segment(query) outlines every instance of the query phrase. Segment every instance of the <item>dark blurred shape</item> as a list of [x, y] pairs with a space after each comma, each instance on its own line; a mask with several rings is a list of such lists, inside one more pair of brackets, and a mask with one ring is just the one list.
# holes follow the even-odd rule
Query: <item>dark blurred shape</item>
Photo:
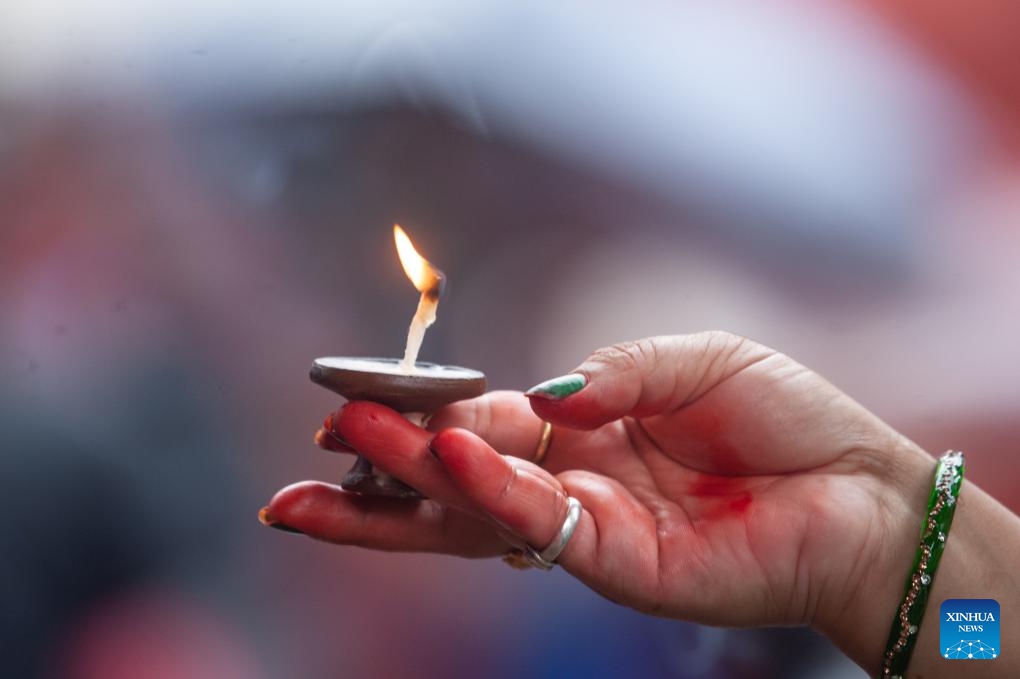
[[[4, 394], [0, 417], [4, 453], [0, 458], [0, 492], [8, 507], [8, 516], [0, 528], [0, 601], [0, 658], [4, 677], [50, 677], [62, 659], [61, 651], [82, 619], [136, 589], [149, 588], [171, 599], [176, 591], [191, 591], [196, 598], [222, 577], [235, 549], [229, 528], [238, 512], [236, 478], [225, 465], [226, 451], [215, 427], [189, 388], [190, 379], [179, 363], [148, 363], [143, 372], [127, 377], [121, 391], [125, 399], [113, 408], [95, 408], [95, 404], [81, 403], [81, 411], [106, 420], [96, 431], [70, 426], [76, 418], [58, 410], [44, 419], [15, 400], [13, 394]], [[214, 595], [206, 604], [230, 610], [230, 596], [218, 601]], [[177, 652], [189, 653], [187, 645]]]

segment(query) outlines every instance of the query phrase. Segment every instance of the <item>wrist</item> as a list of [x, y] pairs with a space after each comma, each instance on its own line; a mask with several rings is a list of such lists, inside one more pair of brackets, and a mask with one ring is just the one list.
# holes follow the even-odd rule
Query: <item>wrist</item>
[[890, 628], [904, 594], [904, 584], [914, 559], [932, 482], [935, 460], [913, 443], [904, 439], [876, 459], [877, 463], [861, 482], [871, 485], [872, 507], [867, 541], [848, 556], [848, 562], [836, 577], [830, 577], [821, 599], [813, 627], [827, 637], [852, 659], [873, 675], [879, 671]]
[[[940, 646], [939, 606], [945, 599], [995, 599], [1006, 613], [1020, 609], [1020, 577], [1015, 566], [1020, 560], [1020, 519], [972, 483], [965, 481], [959, 499], [956, 517], [930, 597], [929, 611], [920, 629], [916, 648], [906, 677], [939, 676], [952, 670], [959, 674], [959, 665], [945, 663], [965, 662], [944, 659]], [[1003, 655], [992, 661], [966, 662], [966, 676], [976, 679], [1020, 676], [1020, 657], [1017, 653], [1016, 637], [1004, 633], [1000, 641]]]

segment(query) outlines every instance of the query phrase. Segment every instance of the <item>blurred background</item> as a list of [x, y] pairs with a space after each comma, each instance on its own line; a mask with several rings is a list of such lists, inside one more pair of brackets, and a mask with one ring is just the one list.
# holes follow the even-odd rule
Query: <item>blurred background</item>
[[27, 679], [445, 677], [859, 677], [861, 672], [808, 630], [733, 631], [647, 618], [600, 599], [562, 573], [513, 572], [500, 563], [342, 549], [260, 528], [254, 515], [275, 490], [294, 480], [340, 478], [351, 461], [315, 449], [311, 435], [339, 399], [307, 381], [311, 359], [325, 354], [399, 356], [417, 299], [393, 253], [390, 226], [399, 221], [451, 281], [421, 358], [482, 369], [494, 388], [522, 388], [570, 369], [597, 346], [652, 335], [725, 328], [774, 346], [817, 370], [935, 454], [952, 446], [968, 451], [968, 476], [1014, 510], [1020, 509], [1020, 382], [1016, 358], [1020, 332], [1020, 6], [1006, 1], [878, 3], [872, 0], [579, 3], [487, 2], [65, 2], [0, 0], [0, 484], [6, 509], [0, 528], [0, 676]]

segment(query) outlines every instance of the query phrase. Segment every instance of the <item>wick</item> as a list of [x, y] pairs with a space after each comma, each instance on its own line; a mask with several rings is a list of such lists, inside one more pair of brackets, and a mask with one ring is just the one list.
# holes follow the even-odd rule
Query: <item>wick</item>
[[413, 373], [417, 370], [416, 365], [417, 359], [426, 329], [433, 324], [436, 318], [436, 312], [439, 295], [427, 291], [421, 294], [417, 309], [409, 328], [404, 357], [400, 365], [402, 372]]

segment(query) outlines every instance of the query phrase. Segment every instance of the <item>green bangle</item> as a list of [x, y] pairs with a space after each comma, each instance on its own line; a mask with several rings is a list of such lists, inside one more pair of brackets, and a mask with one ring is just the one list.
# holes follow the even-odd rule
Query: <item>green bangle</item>
[[884, 679], [902, 679], [910, 659], [917, 637], [918, 628], [923, 618], [929, 594], [953, 519], [964, 472], [964, 457], [962, 452], [950, 451], [940, 458], [937, 465], [927, 510], [922, 526], [920, 543], [910, 572], [906, 582], [905, 594], [892, 625], [883, 660], [882, 670], [878, 677]]

